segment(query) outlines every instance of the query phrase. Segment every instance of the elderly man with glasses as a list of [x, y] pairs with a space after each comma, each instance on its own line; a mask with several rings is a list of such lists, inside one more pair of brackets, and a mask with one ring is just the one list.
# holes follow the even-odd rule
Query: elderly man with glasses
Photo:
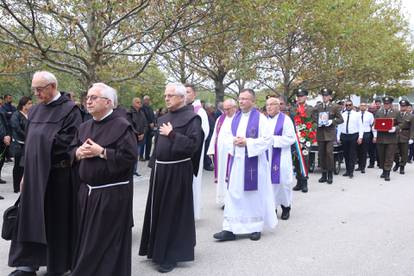
[[70, 144], [82, 120], [80, 110], [65, 94], [58, 91], [58, 83], [55, 76], [49, 72], [44, 71], [33, 74], [32, 89], [39, 103], [29, 110], [24, 157], [24, 174], [21, 184], [21, 194], [17, 224], [17, 230], [12, 240], [9, 256], [9, 266], [18, 268], [9, 275], [13, 276], [34, 275], [39, 266], [47, 266], [48, 275], [62, 275], [70, 269], [73, 232], [73, 187], [71, 181]]
[[71, 275], [131, 276], [131, 258], [132, 230], [133, 221], [132, 217], [133, 175], [133, 170], [138, 154], [136, 148], [137, 138], [129, 121], [121, 114], [112, 111], [116, 107], [117, 99], [117, 91], [103, 83], [95, 83], [89, 90], [86, 98], [87, 110], [94, 118], [85, 122], [81, 125], [74, 141], [71, 155], [78, 168], [81, 184], [79, 189], [80, 233], [75, 252], [75, 260]]

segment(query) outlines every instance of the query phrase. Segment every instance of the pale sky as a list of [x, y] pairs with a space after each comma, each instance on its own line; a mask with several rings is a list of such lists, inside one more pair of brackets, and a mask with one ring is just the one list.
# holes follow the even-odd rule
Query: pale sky
[[404, 13], [405, 14], [409, 17], [411, 33], [414, 35], [414, 0], [402, 0], [402, 9]]

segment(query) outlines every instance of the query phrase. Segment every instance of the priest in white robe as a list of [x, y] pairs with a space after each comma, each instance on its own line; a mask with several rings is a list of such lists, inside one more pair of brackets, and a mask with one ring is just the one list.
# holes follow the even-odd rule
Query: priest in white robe
[[265, 227], [272, 229], [277, 225], [277, 218], [274, 209], [274, 205], [272, 188], [270, 182], [270, 167], [267, 160], [266, 152], [269, 148], [272, 142], [272, 133], [269, 128], [267, 118], [254, 107], [255, 97], [254, 91], [250, 89], [243, 89], [239, 96], [239, 104], [241, 111], [237, 112], [232, 121], [232, 131], [233, 139], [227, 139], [226, 142], [231, 149], [229, 153], [230, 157], [228, 165], [228, 190], [226, 194], [223, 225], [223, 231], [214, 234], [214, 238], [220, 241], [234, 240], [238, 234], [248, 234], [251, 240], [259, 240]]
[[295, 129], [291, 118], [280, 111], [280, 100], [275, 97], [269, 97], [266, 102], [266, 109], [268, 116], [270, 130], [273, 132], [272, 140], [272, 144], [268, 151], [269, 155], [269, 160], [271, 181], [274, 194], [275, 209], [279, 206], [281, 206], [282, 210], [281, 220], [285, 220], [289, 219], [292, 200], [292, 195], [293, 173], [291, 147], [295, 142], [296, 138]]
[[224, 202], [225, 194], [227, 190], [226, 175], [227, 157], [227, 153], [234, 147], [231, 144], [229, 149], [225, 147], [229, 145], [224, 142], [229, 139], [231, 140], [233, 139], [231, 131], [231, 123], [235, 114], [237, 110], [237, 104], [235, 100], [231, 99], [228, 99], [223, 102], [223, 108], [224, 112], [216, 121], [214, 130], [212, 135], [210, 144], [208, 149], [207, 154], [213, 158], [214, 162], [214, 175], [216, 186], [216, 203], [223, 207], [224, 207]]
[[190, 84], [185, 84], [186, 90], [187, 91], [186, 98], [186, 103], [193, 106], [194, 112], [198, 114], [201, 118], [202, 124], [202, 129], [204, 134], [203, 147], [201, 153], [198, 172], [197, 176], [193, 176], [193, 194], [194, 210], [194, 214], [195, 220], [199, 220], [201, 211], [201, 201], [202, 179], [203, 166], [205, 147], [205, 140], [207, 139], [210, 129], [209, 125], [208, 116], [206, 112], [202, 106], [200, 100], [196, 99], [196, 91], [194, 85]]

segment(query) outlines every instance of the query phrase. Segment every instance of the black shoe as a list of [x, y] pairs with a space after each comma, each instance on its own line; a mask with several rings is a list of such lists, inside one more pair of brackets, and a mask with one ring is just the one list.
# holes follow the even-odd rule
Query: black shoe
[[399, 173], [401, 174], [405, 174], [405, 167], [404, 166], [400, 166], [400, 170]]
[[302, 191], [303, 193], [307, 193], [308, 191], [308, 185], [307, 180], [303, 180], [302, 185], [303, 183], [302, 187]]
[[2, 196], [0, 196], [0, 200], [3, 200], [5, 198]]
[[204, 170], [210, 171], [214, 171], [214, 167], [209, 166], [211, 167], [205, 167]]
[[223, 204], [221, 207], [222, 211], [223, 210], [225, 209], [225, 205]]
[[347, 172], [342, 175], [344, 176], [347, 177], [345, 176], [349, 176], [351, 175]]
[[250, 239], [254, 241], [256, 241], [260, 240], [261, 236], [261, 232], [254, 232], [250, 234]]
[[5, 180], [0, 179], [0, 184], [4, 184], [7, 183]]
[[36, 272], [28, 272], [19, 270], [15, 270], [8, 275], [9, 276], [36, 276]]
[[138, 177], [142, 176], [137, 172], [134, 172], [134, 175]]
[[383, 169], [382, 175], [381, 173], [380, 178], [385, 178], [385, 171]]
[[290, 216], [290, 211], [291, 207], [289, 206], [290, 207], [286, 207], [282, 205], [281, 204], [282, 212], [281, 219], [284, 220], [288, 220]]
[[399, 168], [399, 163], [396, 163], [394, 167], [393, 166], [393, 171], [396, 172]]
[[390, 181], [390, 171], [385, 171], [384, 177], [385, 181]]
[[353, 173], [350, 173], [349, 176], [350, 179], [354, 178], [353, 177]]
[[327, 174], [327, 182], [328, 184], [332, 184], [333, 182], [333, 175], [332, 171], [329, 171]]
[[365, 169], [361, 169], [361, 173], [365, 174]]
[[297, 180], [297, 182], [296, 186], [294, 186], [292, 190], [297, 191], [298, 191], [302, 190], [303, 184], [302, 186], [302, 182], [301, 180]]
[[410, 160], [408, 160], [407, 163], [411, 164], [413, 162]]
[[220, 241], [228, 241], [235, 240], [236, 238], [235, 234], [229, 231], [223, 230], [223, 231], [216, 233], [212, 236], [216, 239]]
[[167, 263], [163, 264], [160, 264], [158, 270], [161, 273], [166, 273], [170, 272], [176, 267], [176, 263]]
[[359, 166], [356, 170], [355, 168], [355, 171], [361, 171], [362, 170]]
[[323, 183], [327, 181], [327, 173], [326, 172], [322, 172], [322, 176], [318, 181], [319, 183]]
[[374, 168], [374, 164], [369, 164], [368, 168]]

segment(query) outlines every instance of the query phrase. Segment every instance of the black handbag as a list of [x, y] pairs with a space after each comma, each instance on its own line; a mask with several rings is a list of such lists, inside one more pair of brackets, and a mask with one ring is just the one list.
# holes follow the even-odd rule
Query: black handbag
[[20, 195], [19, 197], [13, 206], [10, 207], [5, 210], [3, 216], [3, 221], [1, 237], [6, 240], [11, 240], [13, 235], [13, 233], [17, 224], [18, 204], [19, 206], [20, 199]]

